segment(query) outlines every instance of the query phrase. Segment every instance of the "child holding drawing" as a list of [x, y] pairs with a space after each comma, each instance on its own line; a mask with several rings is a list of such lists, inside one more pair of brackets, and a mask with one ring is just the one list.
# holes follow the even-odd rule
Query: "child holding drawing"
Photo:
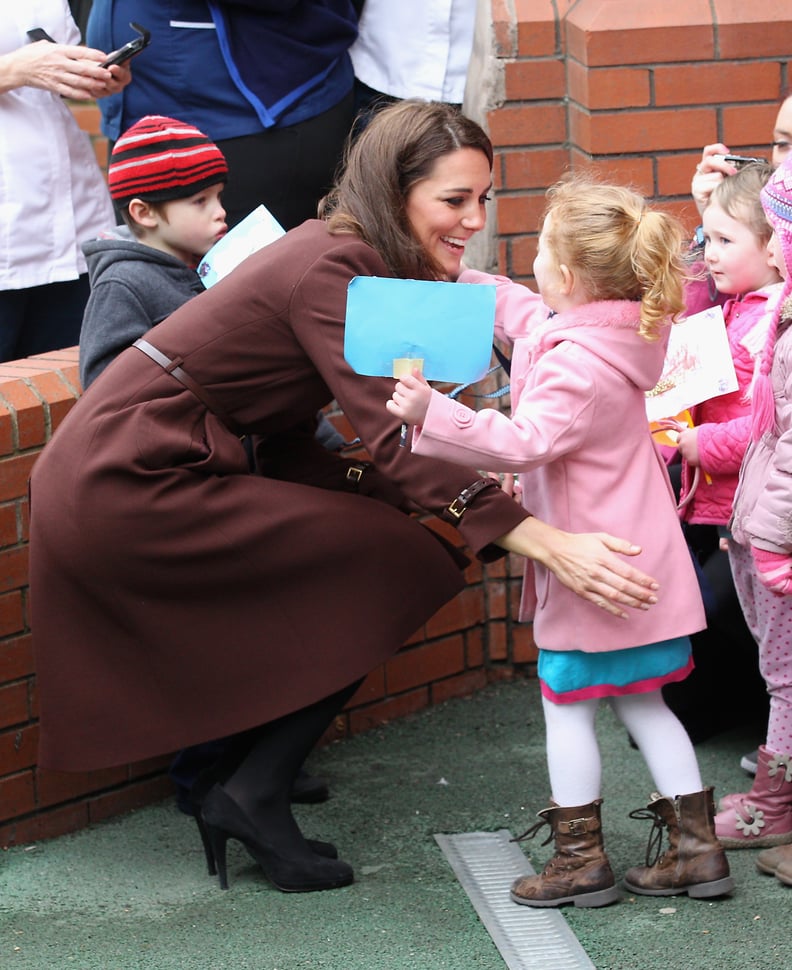
[[[780, 278], [775, 267], [769, 264], [767, 246], [771, 234], [758, 195], [773, 170], [769, 165], [753, 163], [722, 179], [711, 193], [703, 211], [704, 261], [710, 278], [724, 300], [723, 313], [738, 385], [735, 391], [709, 399], [691, 411], [695, 426], [681, 431], [678, 442], [682, 466], [670, 469], [681, 476], [680, 503], [686, 538], [699, 565], [707, 617], [707, 628], [692, 639], [696, 669], [687, 681], [664, 688], [665, 699], [682, 720], [695, 742], [737, 724], [765, 719], [767, 707], [765, 689], [755, 665], [755, 646], [741, 614], [727, 558], [719, 545], [729, 521], [740, 466], [749, 437], [750, 415], [749, 389], [767, 325], [768, 299], [777, 291]], [[699, 281], [692, 280], [685, 291], [688, 311]]]
[[781, 278], [769, 259], [767, 248], [771, 232], [760, 203], [759, 192], [773, 171], [767, 164], [753, 163], [721, 181], [711, 195], [702, 217], [705, 244], [704, 261], [718, 291], [729, 297], [723, 309], [738, 385], [737, 391], [711, 399], [698, 406], [694, 413], [695, 427], [680, 432], [679, 447], [683, 460], [681, 502], [688, 496], [694, 467], [699, 467], [706, 475], [684, 509], [685, 521], [725, 525], [729, 519], [740, 466], [748, 438], [750, 402], [746, 395], [751, 382], [757, 357], [763, 347], [768, 318], [766, 313], [768, 299], [777, 289]]
[[432, 390], [416, 371], [398, 383], [387, 410], [414, 427], [412, 448], [422, 454], [519, 474], [525, 505], [563, 529], [613, 528], [633, 530], [642, 548], [642, 565], [660, 581], [657, 609], [620, 623], [590, 604], [576, 604], [546, 570], [532, 564], [526, 570], [520, 619], [534, 618], [547, 737], [547, 752], [552, 798], [530, 835], [544, 823], [551, 825], [556, 852], [539, 875], [518, 879], [512, 887], [513, 901], [530, 906], [602, 906], [618, 898], [614, 876], [604, 850], [601, 822], [601, 763], [594, 725], [600, 699], [606, 698], [639, 747], [657, 786], [646, 813], [670, 831], [670, 849], [628, 872], [624, 882], [632, 892], [653, 895], [687, 894], [707, 898], [730, 892], [733, 886], [726, 857], [714, 834], [712, 789], [703, 787], [694, 750], [683, 726], [662, 700], [661, 685], [686, 677], [691, 667], [690, 634], [704, 626], [704, 613], [693, 567], [678, 521], [668, 475], [649, 433], [644, 394], [655, 386], [663, 368], [669, 323], [683, 308], [682, 231], [672, 218], [650, 208], [634, 191], [570, 177], [550, 189], [534, 270], [542, 301], [520, 284], [468, 270], [461, 282], [497, 282], [496, 336], [514, 343], [511, 376], [513, 417], [489, 408], [477, 412]]

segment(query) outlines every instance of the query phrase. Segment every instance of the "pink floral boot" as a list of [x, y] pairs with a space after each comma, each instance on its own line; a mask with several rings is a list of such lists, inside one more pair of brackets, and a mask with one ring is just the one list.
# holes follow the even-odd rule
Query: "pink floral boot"
[[727, 848], [763, 848], [792, 843], [792, 754], [775, 754], [763, 746], [759, 748], [757, 772], [750, 792], [727, 795], [720, 800], [718, 813], [715, 817], [715, 832], [722, 845]]

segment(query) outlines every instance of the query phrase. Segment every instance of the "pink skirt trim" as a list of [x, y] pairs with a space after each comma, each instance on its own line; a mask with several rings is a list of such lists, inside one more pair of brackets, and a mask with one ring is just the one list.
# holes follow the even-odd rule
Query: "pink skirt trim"
[[664, 684], [682, 681], [687, 678], [694, 668], [694, 662], [691, 654], [686, 665], [666, 674], [635, 681], [624, 685], [598, 684], [562, 693], [555, 693], [544, 681], [540, 680], [541, 694], [547, 699], [557, 704], [572, 703], [592, 698], [599, 698], [630, 695], [655, 691], [660, 689]]

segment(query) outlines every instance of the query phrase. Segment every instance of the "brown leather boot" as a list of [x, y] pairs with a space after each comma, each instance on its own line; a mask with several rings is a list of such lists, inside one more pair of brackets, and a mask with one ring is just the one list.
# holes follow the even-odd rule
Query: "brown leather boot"
[[[631, 818], [651, 819], [654, 824], [647, 847], [646, 865], [631, 868], [626, 874], [623, 885], [630, 891], [641, 895], [662, 896], [686, 893], [693, 898], [709, 898], [730, 893], [734, 886], [725, 852], [714, 833], [714, 804], [711, 787], [700, 792], [669, 798], [654, 794], [647, 808], [629, 813]], [[661, 854], [663, 828], [668, 832], [669, 848]]]
[[792, 844], [787, 844], [766, 849], [758, 853], [756, 857], [755, 864], [758, 871], [770, 875], [777, 875], [778, 868], [782, 865], [792, 873]]
[[540, 821], [514, 841], [532, 838], [543, 825], [549, 824], [551, 831], [544, 845], [555, 839], [556, 854], [546, 863], [541, 874], [522, 877], [514, 882], [511, 889], [511, 897], [514, 902], [534, 907], [555, 907], [571, 902], [577, 907], [599, 907], [617, 901], [619, 894], [609, 862], [603, 848], [601, 825], [600, 799], [592, 803], [581, 807], [560, 807], [554, 804], [538, 813]]

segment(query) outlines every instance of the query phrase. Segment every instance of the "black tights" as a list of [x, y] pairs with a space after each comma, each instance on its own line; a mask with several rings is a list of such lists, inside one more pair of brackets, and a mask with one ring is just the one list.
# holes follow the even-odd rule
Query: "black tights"
[[236, 766], [225, 776], [224, 789], [255, 825], [271, 845], [298, 848], [304, 841], [291, 812], [290, 795], [293, 782], [305, 759], [333, 720], [360, 685], [358, 681], [317, 702], [246, 733], [235, 758]]

